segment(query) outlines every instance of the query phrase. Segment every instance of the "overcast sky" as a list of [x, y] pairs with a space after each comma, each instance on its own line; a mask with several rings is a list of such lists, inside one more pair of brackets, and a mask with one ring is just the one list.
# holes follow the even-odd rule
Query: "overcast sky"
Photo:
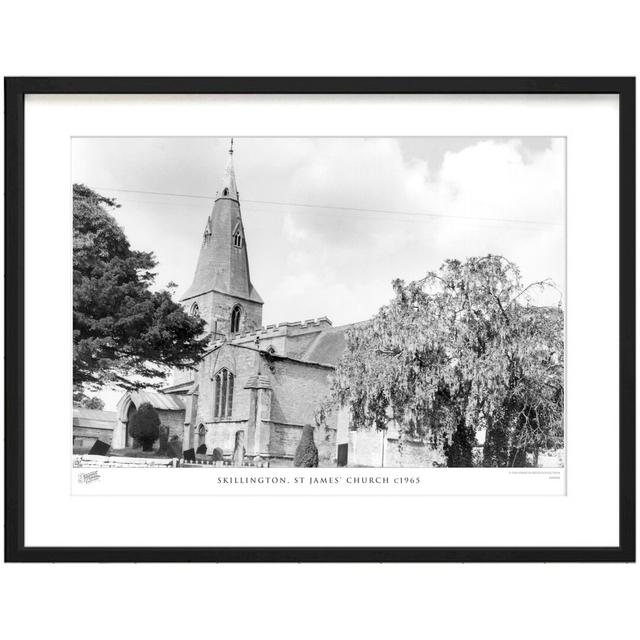
[[[428, 138], [235, 138], [234, 160], [253, 283], [264, 300], [263, 324], [327, 316], [337, 325], [367, 319], [390, 299], [392, 278], [418, 279], [447, 259], [499, 253], [520, 265], [525, 282], [551, 278], [563, 289], [565, 256], [565, 146], [563, 138]], [[205, 222], [223, 174], [230, 140], [224, 138], [75, 138], [72, 149], [72, 181], [83, 183], [104, 195], [115, 197], [122, 206], [113, 212], [135, 249], [153, 251], [159, 261], [157, 285], [178, 282], [177, 297], [188, 288], [195, 268]], [[155, 195], [139, 192], [160, 192], [184, 195]], [[539, 302], [556, 303], [557, 295]]]

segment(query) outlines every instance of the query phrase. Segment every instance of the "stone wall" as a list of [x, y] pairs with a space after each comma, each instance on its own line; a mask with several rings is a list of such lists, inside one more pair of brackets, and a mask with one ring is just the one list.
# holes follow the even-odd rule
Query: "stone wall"
[[[329, 383], [328, 378], [333, 369], [328, 367], [321, 367], [288, 360], [274, 360], [272, 364], [272, 370], [266, 370], [265, 374], [270, 381], [273, 392], [271, 411], [271, 420], [276, 423], [296, 425], [315, 424], [315, 413], [326, 397]], [[328, 426], [335, 428], [336, 424], [336, 416], [332, 415]]]
[[241, 309], [240, 332], [255, 331], [261, 327], [262, 321], [262, 305], [258, 303], [226, 295], [218, 294], [214, 292], [212, 294], [212, 322], [217, 323], [218, 332], [228, 335], [230, 331], [231, 314], [234, 306], [239, 305]]
[[[271, 427], [270, 444], [270, 454], [275, 457], [281, 458], [292, 461], [297, 447], [300, 441], [303, 429], [303, 425], [285, 425], [277, 423], [272, 423]], [[337, 458], [336, 429], [324, 429], [315, 427], [314, 430], [314, 441], [318, 449], [319, 463], [319, 467], [335, 467]]]
[[179, 410], [173, 411], [156, 409], [162, 425], [163, 426], [169, 427], [169, 437], [175, 435], [182, 439], [183, 436], [183, 432], [185, 417], [185, 410]]
[[[258, 445], [258, 453], [288, 458], [293, 458], [304, 424], [315, 425], [315, 412], [324, 399], [328, 389], [328, 376], [333, 370], [329, 367], [320, 367], [285, 359], [276, 358], [268, 362], [252, 347], [224, 344], [207, 356], [201, 365], [197, 378], [199, 382], [195, 418], [191, 425], [194, 447], [198, 442], [198, 430], [201, 423], [206, 429], [205, 443], [209, 453], [216, 447], [221, 447], [226, 455], [233, 451], [236, 430], [245, 430], [245, 437], [249, 438], [249, 424], [252, 393], [257, 395], [257, 390], [244, 388], [259, 370], [268, 388], [263, 393], [269, 395], [269, 402], [261, 406], [262, 410], [258, 418], [264, 425]], [[224, 367], [234, 374], [233, 414], [225, 419], [214, 417], [215, 387], [213, 378]], [[336, 450], [336, 416], [330, 416], [328, 429], [316, 430], [316, 442], [322, 463], [326, 465], [335, 464]], [[253, 441], [247, 440], [247, 452], [252, 451]]]
[[[205, 424], [206, 431], [205, 442], [207, 449], [207, 453], [212, 453], [214, 448], [222, 448], [224, 455], [232, 455], [235, 443], [235, 435], [237, 431], [241, 430], [245, 431], [245, 437], [247, 430], [247, 421], [218, 421], [216, 422], [209, 422]], [[197, 442], [197, 428], [196, 430], [196, 444]]]
[[113, 429], [101, 429], [86, 427], [81, 427], [73, 426], [73, 448], [83, 449], [90, 448], [98, 439], [111, 445], [113, 433]]
[[[238, 430], [244, 430], [247, 438], [247, 426], [249, 418], [251, 390], [244, 388], [249, 378], [254, 375], [257, 369], [259, 356], [255, 350], [237, 347], [225, 344], [207, 356], [200, 365], [197, 377], [198, 383], [197, 405], [193, 419], [190, 425], [193, 446], [197, 447], [199, 443], [198, 431], [201, 424], [206, 428], [205, 443], [209, 454], [217, 447], [221, 448], [226, 456], [233, 452], [235, 441], [235, 435]], [[234, 375], [234, 390], [231, 416], [223, 418], [214, 416], [215, 396], [215, 375], [224, 367]]]
[[374, 429], [366, 430], [350, 431], [348, 439], [349, 446], [347, 467], [378, 467], [382, 466], [383, 456], [382, 452], [383, 440], [383, 432]]
[[[269, 444], [268, 453], [260, 450], [259, 454], [292, 461], [296, 449], [302, 434], [303, 426], [286, 425], [275, 423], [269, 423]], [[207, 453], [211, 453], [215, 447], [221, 448], [226, 456], [230, 456], [234, 448], [236, 431], [245, 430], [245, 438], [248, 431], [248, 423], [244, 421], [219, 421], [206, 424], [205, 443], [207, 447]], [[326, 430], [315, 428], [314, 438], [319, 454], [320, 466], [336, 466], [336, 441], [334, 428]], [[197, 446], [197, 432], [196, 434], [195, 446]]]
[[442, 449], [434, 449], [427, 444], [406, 440], [401, 441], [388, 439], [385, 454], [385, 467], [401, 467], [405, 468], [418, 467], [433, 467], [435, 461], [439, 464], [444, 464], [445, 458]]
[[[225, 294], [221, 294], [214, 291], [211, 291], [182, 301], [186, 312], [190, 314], [195, 302], [198, 306], [199, 316], [207, 323], [207, 332], [215, 332], [228, 336], [230, 332], [231, 313], [235, 305], [240, 305], [241, 311], [240, 332], [258, 331], [261, 327], [262, 321], [262, 304]], [[221, 337], [213, 335], [212, 342]]]
[[292, 459], [301, 436], [303, 427], [302, 425], [297, 426], [285, 425], [274, 423], [271, 426], [270, 441], [270, 450], [273, 455], [281, 457], [291, 457]]
[[214, 414], [215, 391], [214, 376], [223, 368], [228, 369], [234, 376], [234, 389], [231, 419], [238, 421], [246, 421], [249, 417], [249, 403], [250, 397], [249, 390], [244, 389], [248, 379], [256, 373], [259, 355], [253, 350], [224, 345], [206, 357], [200, 367], [198, 378], [199, 382], [198, 393], [198, 406], [196, 414], [195, 427], [201, 424], [209, 424], [218, 421]]
[[427, 444], [406, 439], [400, 440], [396, 437], [389, 437], [386, 431], [372, 430], [354, 430], [349, 432], [348, 467], [401, 467], [405, 468], [418, 467], [433, 467], [435, 462], [440, 464], [444, 463], [444, 455], [442, 449], [434, 449]]

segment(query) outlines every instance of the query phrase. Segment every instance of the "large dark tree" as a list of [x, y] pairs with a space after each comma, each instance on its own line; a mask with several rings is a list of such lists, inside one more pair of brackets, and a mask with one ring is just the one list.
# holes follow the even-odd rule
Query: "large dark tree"
[[142, 445], [143, 452], [152, 451], [154, 442], [160, 437], [160, 419], [158, 413], [150, 403], [143, 403], [131, 417], [130, 422], [130, 433], [132, 437]]
[[204, 354], [209, 339], [203, 333], [205, 325], [201, 319], [190, 316], [173, 300], [167, 290], [157, 291], [150, 290], [155, 278], [153, 270], [157, 263], [152, 253], [132, 250], [122, 229], [107, 209], [119, 206], [113, 200], [102, 196], [83, 185], [73, 185], [73, 328], [74, 386], [77, 391], [85, 387], [97, 389], [108, 383], [128, 389], [151, 384], [167, 376], [170, 367], [186, 367], [194, 365]]
[[551, 286], [543, 281], [524, 287], [517, 266], [501, 257], [489, 256], [461, 261], [448, 260], [437, 273], [430, 273], [422, 280], [408, 284], [398, 280], [394, 282], [395, 298], [370, 321], [347, 332], [347, 348], [334, 376], [331, 401], [350, 407], [354, 428], [385, 428], [391, 415], [397, 420], [406, 436], [444, 447], [448, 466], [472, 466], [477, 431], [486, 429], [482, 464], [489, 466], [524, 466], [527, 452], [534, 454], [558, 441], [563, 429], [563, 315], [560, 308], [534, 306], [528, 298], [532, 288]]

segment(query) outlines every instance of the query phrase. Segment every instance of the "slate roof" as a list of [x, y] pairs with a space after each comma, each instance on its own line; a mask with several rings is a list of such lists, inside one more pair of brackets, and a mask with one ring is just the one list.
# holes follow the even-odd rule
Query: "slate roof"
[[[222, 185], [206, 223], [203, 239], [193, 280], [189, 288], [181, 297], [182, 301], [213, 291], [261, 304], [263, 300], [251, 283], [247, 253], [247, 244], [243, 226], [231, 153]], [[234, 235], [239, 231], [242, 239], [240, 248], [234, 245]]]
[[130, 392], [131, 399], [137, 408], [144, 403], [150, 403], [155, 409], [164, 410], [185, 410], [185, 402], [182, 396], [171, 394], [165, 394], [150, 390], [139, 390]]
[[198, 384], [192, 380], [186, 380], [184, 382], [166, 387], [160, 388], [161, 394], [182, 395], [186, 395], [190, 394], [197, 393]]
[[114, 429], [117, 421], [117, 413], [113, 411], [107, 411], [91, 409], [80, 407], [73, 407], [73, 419], [72, 423], [74, 427], [79, 427], [112, 430]]
[[308, 348], [300, 360], [336, 366], [346, 347], [346, 331], [352, 328], [365, 323], [361, 322], [337, 327], [333, 327], [321, 332]]

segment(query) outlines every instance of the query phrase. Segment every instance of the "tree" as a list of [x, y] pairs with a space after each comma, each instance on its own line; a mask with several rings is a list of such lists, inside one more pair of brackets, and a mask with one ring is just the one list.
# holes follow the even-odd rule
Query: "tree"
[[390, 413], [400, 425], [403, 435], [444, 449], [448, 466], [472, 466], [477, 431], [487, 429], [482, 460], [485, 466], [524, 466], [527, 453], [549, 446], [563, 431], [563, 315], [560, 308], [533, 306], [529, 294], [536, 288], [553, 286], [543, 281], [524, 287], [517, 266], [502, 257], [489, 255], [464, 262], [447, 260], [437, 273], [429, 273], [424, 279], [407, 284], [398, 279], [393, 283], [395, 298], [369, 322], [354, 328], [347, 333], [347, 348], [332, 380], [331, 402], [350, 407], [354, 428], [386, 428]]
[[143, 451], [152, 451], [154, 442], [160, 437], [160, 419], [157, 412], [150, 403], [143, 403], [130, 418], [130, 432], [131, 436], [141, 443]]
[[81, 389], [74, 389], [73, 394], [73, 402], [74, 406], [92, 409], [103, 410], [105, 405], [104, 401], [100, 398], [96, 396], [91, 397], [86, 395]]
[[318, 467], [319, 458], [318, 455], [318, 450], [314, 441], [314, 427], [308, 424], [304, 426], [300, 441], [295, 451], [293, 463], [295, 467]]
[[132, 250], [124, 232], [107, 209], [120, 206], [113, 200], [102, 196], [82, 184], [73, 186], [73, 329], [74, 387], [78, 391], [86, 387], [96, 389], [108, 384], [130, 389], [151, 384], [166, 377], [169, 367], [191, 367], [203, 357], [208, 344], [208, 336], [203, 336], [205, 325], [201, 319], [190, 316], [174, 301], [168, 290], [152, 291], [155, 275], [152, 271], [157, 263], [153, 253]]
[[105, 405], [104, 401], [98, 397], [88, 397], [82, 404], [83, 407], [90, 409], [99, 410], [103, 410]]

